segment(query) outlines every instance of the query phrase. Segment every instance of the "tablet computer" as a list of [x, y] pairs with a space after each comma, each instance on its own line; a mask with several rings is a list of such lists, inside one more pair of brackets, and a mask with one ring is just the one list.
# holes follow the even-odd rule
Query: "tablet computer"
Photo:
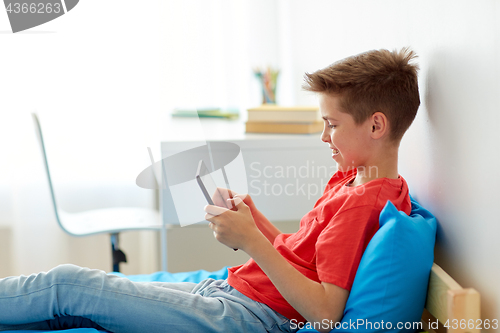
[[[222, 195], [219, 191], [213, 179], [210, 174], [210, 173], [203, 160], [200, 160], [198, 166], [197, 170], [196, 177], [197, 182], [205, 197], [207, 201], [210, 205], [214, 205], [213, 198], [220, 196], [221, 202], [225, 202]], [[229, 186], [226, 174], [224, 168], [222, 168], [223, 175], [228, 189], [229, 191]], [[235, 251], [239, 250], [233, 248], [234, 252]], [[232, 205], [234, 209], [234, 204], [232, 204]]]

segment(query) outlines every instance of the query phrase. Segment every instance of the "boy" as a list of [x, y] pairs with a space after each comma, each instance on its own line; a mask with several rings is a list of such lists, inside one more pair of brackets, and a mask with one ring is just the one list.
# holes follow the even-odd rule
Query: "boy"
[[321, 138], [332, 150], [332, 158], [337, 162], [339, 170], [330, 180], [322, 196], [311, 211], [302, 218], [299, 231], [294, 234], [283, 234], [257, 210], [250, 196], [226, 193], [224, 200], [234, 201], [235, 210], [226, 210], [222, 202], [216, 202], [217, 206], [205, 206], [206, 216], [217, 240], [231, 248], [240, 248], [252, 257], [246, 264], [231, 268], [227, 281], [206, 280], [198, 284], [135, 283], [100, 272], [69, 265], [60, 266], [46, 273], [0, 280], [0, 329], [22, 328], [61, 327], [62, 323], [80, 327], [88, 325], [115, 332], [168, 331], [181, 332], [291, 332], [302, 321], [330, 323], [330, 329], [340, 320], [364, 249], [377, 230], [380, 211], [389, 199], [399, 209], [409, 214], [411, 209], [407, 184], [398, 173], [397, 165], [399, 142], [416, 115], [419, 103], [416, 65], [409, 64], [416, 54], [406, 48], [398, 52], [374, 51], [350, 57], [312, 74], [306, 74], [305, 89], [318, 93], [324, 128]]

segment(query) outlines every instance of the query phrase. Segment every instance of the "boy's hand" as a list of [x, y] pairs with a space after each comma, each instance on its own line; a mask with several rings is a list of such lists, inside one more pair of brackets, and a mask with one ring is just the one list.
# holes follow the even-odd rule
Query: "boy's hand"
[[[249, 244], [250, 244], [260, 237], [264, 237], [256, 225], [251, 213], [250, 209], [240, 197], [237, 196], [233, 199], [229, 199], [235, 207], [233, 211], [222, 207], [209, 205], [205, 206], [205, 219], [210, 222], [209, 226], [214, 231], [214, 236], [218, 241], [231, 248], [245, 250]], [[231, 192], [226, 191], [227, 195]]]
[[249, 194], [238, 194], [235, 192], [228, 189], [219, 187], [216, 194], [212, 200], [216, 206], [228, 209], [235, 210], [233, 198], [238, 198], [243, 200], [244, 204], [249, 208], [254, 221], [261, 233], [273, 244], [276, 236], [282, 232], [272, 224], [256, 207], [254, 202]]

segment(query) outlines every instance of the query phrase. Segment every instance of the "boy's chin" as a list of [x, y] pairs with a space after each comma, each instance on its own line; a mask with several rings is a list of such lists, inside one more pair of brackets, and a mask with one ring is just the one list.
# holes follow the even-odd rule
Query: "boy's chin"
[[356, 168], [356, 167], [351, 164], [350, 165], [348, 164], [343, 163], [340, 161], [335, 161], [337, 165], [337, 170], [342, 172], [346, 172], [357, 169]]

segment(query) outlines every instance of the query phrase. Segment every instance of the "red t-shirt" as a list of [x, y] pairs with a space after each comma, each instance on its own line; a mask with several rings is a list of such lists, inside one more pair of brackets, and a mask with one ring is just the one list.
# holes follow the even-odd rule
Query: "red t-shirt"
[[[389, 199], [398, 209], [410, 214], [411, 205], [406, 182], [402, 177], [396, 179], [380, 178], [355, 187], [348, 186], [355, 178], [356, 170], [345, 172], [337, 172], [329, 181], [322, 196], [316, 203], [313, 209], [300, 220], [300, 230], [293, 234], [281, 234], [276, 237], [273, 245], [282, 256], [301, 273], [313, 281], [330, 283], [350, 291], [362, 255], [369, 242], [379, 227], [379, 214]], [[286, 317], [301, 322], [306, 321], [281, 295], [270, 280], [252, 258], [246, 264], [229, 268], [228, 283], [243, 294], [254, 300], [265, 304]]]

